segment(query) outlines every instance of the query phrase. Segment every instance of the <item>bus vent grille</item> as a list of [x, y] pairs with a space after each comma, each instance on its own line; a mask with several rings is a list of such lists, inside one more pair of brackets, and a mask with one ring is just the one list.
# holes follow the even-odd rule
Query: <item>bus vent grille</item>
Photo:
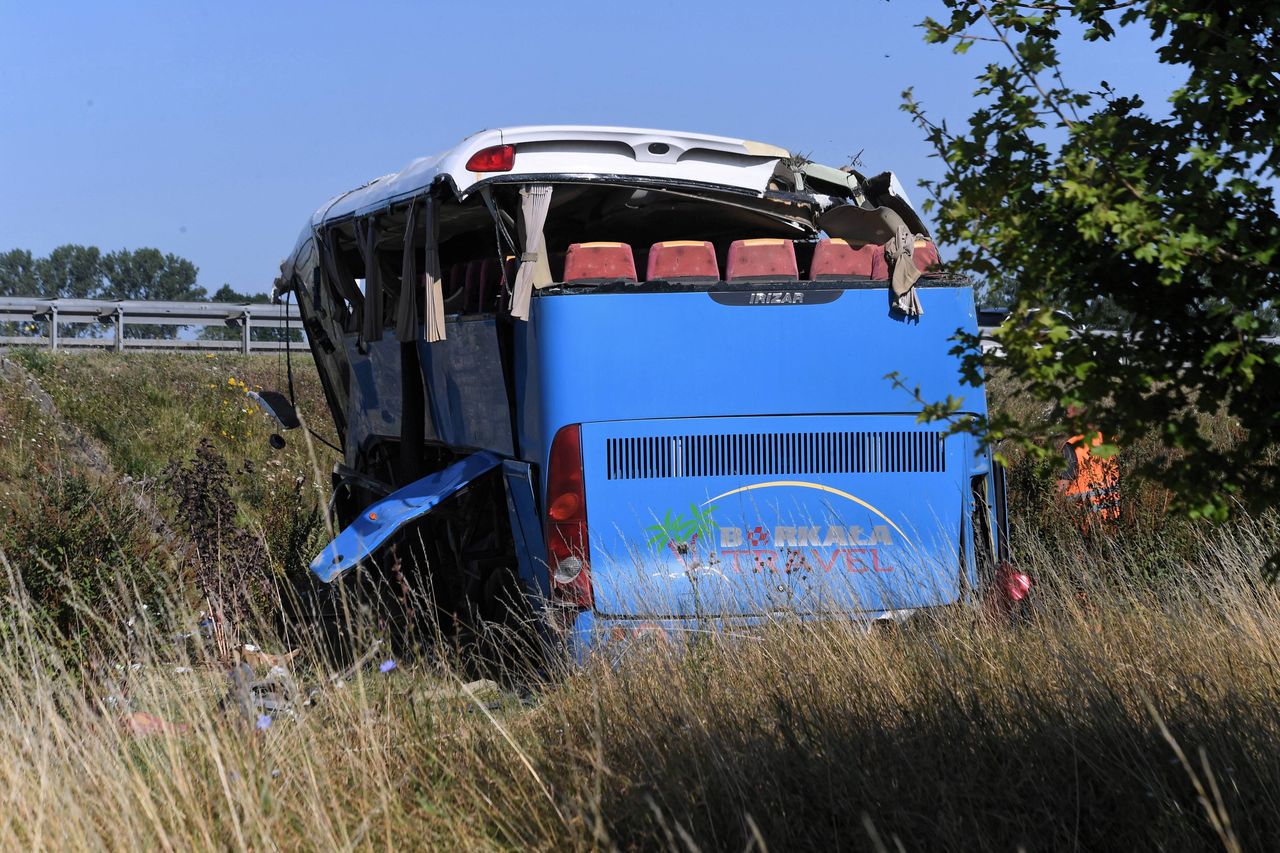
[[945, 472], [945, 436], [937, 432], [909, 431], [861, 431], [843, 432], [763, 433], [723, 435], [698, 435], [607, 438], [606, 443], [608, 480], [620, 480], [731, 476], [771, 476], [797, 474], [890, 473], [936, 473]]

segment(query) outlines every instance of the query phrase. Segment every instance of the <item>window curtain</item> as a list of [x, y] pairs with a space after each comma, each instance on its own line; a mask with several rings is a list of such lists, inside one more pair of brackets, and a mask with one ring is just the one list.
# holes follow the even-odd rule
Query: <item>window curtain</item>
[[341, 297], [350, 303], [357, 330], [362, 328], [363, 316], [363, 297], [356, 285], [354, 278], [347, 267], [338, 248], [336, 229], [330, 229], [323, 235], [323, 254], [325, 270], [331, 282], [336, 288]]
[[404, 246], [402, 257], [400, 297], [397, 308], [396, 329], [396, 338], [401, 342], [411, 342], [418, 337], [417, 306], [418, 283], [416, 265], [416, 249], [417, 215], [418, 203], [415, 199], [409, 206], [405, 225]]
[[377, 234], [375, 217], [370, 216], [363, 221], [356, 224], [359, 249], [364, 262], [365, 280], [365, 300], [362, 338], [368, 342], [380, 341], [382, 337], [384, 306], [381, 272], [377, 254]]
[[886, 260], [891, 268], [890, 281], [890, 299], [892, 308], [914, 318], [922, 315], [923, 311], [915, 285], [921, 274], [914, 261], [913, 256], [916, 237], [898, 216], [896, 236], [886, 244], [884, 249]]
[[856, 245], [873, 242], [882, 246], [886, 263], [890, 271], [889, 296], [891, 309], [912, 317], [920, 317], [923, 312], [915, 284], [920, 276], [913, 257], [916, 238], [924, 235], [915, 235], [899, 213], [887, 207], [862, 208], [855, 204], [848, 203], [835, 205], [822, 213], [817, 224], [832, 237], [843, 238]]
[[533, 287], [545, 287], [551, 280], [544, 245], [543, 231], [552, 196], [552, 187], [544, 184], [521, 188], [521, 227], [524, 237], [524, 251], [520, 258], [511, 305], [511, 315], [518, 319], [527, 320]]
[[431, 342], [446, 340], [445, 317], [438, 246], [439, 240], [439, 220], [436, 199], [427, 195], [423, 208], [424, 224], [426, 237], [424, 263], [425, 289], [424, 316], [424, 336], [426, 341]]

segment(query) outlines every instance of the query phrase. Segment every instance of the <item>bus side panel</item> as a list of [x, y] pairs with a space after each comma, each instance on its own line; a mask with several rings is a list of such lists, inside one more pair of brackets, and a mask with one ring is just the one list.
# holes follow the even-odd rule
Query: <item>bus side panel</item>
[[550, 581], [545, 558], [546, 553], [540, 515], [537, 508], [536, 483], [531, 465], [509, 460], [503, 463], [503, 472], [508, 511], [519, 567], [519, 575], [528, 592], [533, 593], [535, 598], [546, 599], [550, 596]]
[[504, 456], [512, 456], [513, 450], [508, 402], [499, 353], [496, 320], [492, 317], [470, 317], [446, 322], [446, 340], [430, 343], [422, 341], [419, 346], [427, 392], [427, 407], [430, 420], [440, 441], [452, 447], [489, 450]]
[[[347, 464], [354, 465], [358, 455], [366, 449], [370, 439], [381, 438], [399, 439], [401, 432], [402, 394], [399, 343], [392, 339], [369, 343], [365, 347], [366, 353], [361, 353], [354, 335], [347, 335], [345, 342], [351, 377], [349, 388], [347, 451]], [[426, 435], [433, 434], [429, 428]]]
[[[520, 458], [533, 465], [540, 466], [545, 464], [551, 438], [543, 434], [544, 422], [542, 392], [542, 355], [540, 343], [542, 335], [536, 315], [527, 322], [514, 323], [514, 376]], [[533, 301], [535, 306], [541, 299]]]

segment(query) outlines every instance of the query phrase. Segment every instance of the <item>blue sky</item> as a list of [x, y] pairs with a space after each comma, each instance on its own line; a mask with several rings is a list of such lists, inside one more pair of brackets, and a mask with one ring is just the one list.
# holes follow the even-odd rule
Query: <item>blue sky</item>
[[[446, 147], [479, 128], [535, 123], [593, 123], [694, 130], [769, 141], [839, 166], [859, 151], [867, 169], [897, 171], [920, 204], [916, 181], [940, 170], [900, 105], [900, 91], [911, 85], [934, 115], [959, 123], [972, 110], [973, 77], [1001, 48], [981, 43], [964, 57], [924, 43], [916, 25], [926, 14], [943, 15], [940, 4], [923, 0], [851, 0], [787, 5], [746, 2], [547, 3], [273, 2], [24, 3], [0, 0], [0, 251], [21, 246], [42, 255], [63, 242], [94, 244], [106, 250], [152, 246], [192, 259], [210, 291], [227, 281], [241, 291], [265, 291], [311, 210], [331, 195]], [[1101, 78], [1158, 103], [1177, 81], [1155, 61], [1146, 33], [1136, 30], [1103, 47], [1072, 46], [1067, 52], [1070, 84], [1093, 87]]]

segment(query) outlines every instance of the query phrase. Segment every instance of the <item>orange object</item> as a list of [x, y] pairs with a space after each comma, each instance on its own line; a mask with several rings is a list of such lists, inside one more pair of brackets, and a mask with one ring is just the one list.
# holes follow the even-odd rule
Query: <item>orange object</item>
[[127, 733], [135, 737], [144, 737], [153, 735], [183, 733], [188, 730], [188, 725], [171, 723], [155, 715], [144, 712], [136, 711], [124, 715], [120, 721], [122, 726]]
[[1119, 516], [1119, 470], [1114, 458], [1102, 458], [1094, 456], [1090, 450], [1104, 443], [1104, 436], [1099, 432], [1087, 441], [1084, 435], [1073, 436], [1063, 444], [1061, 450], [1067, 464], [1066, 475], [1058, 481], [1060, 490], [1067, 499], [1080, 503], [1087, 512], [1089, 518], [1097, 518], [1109, 522], [1117, 520]]

